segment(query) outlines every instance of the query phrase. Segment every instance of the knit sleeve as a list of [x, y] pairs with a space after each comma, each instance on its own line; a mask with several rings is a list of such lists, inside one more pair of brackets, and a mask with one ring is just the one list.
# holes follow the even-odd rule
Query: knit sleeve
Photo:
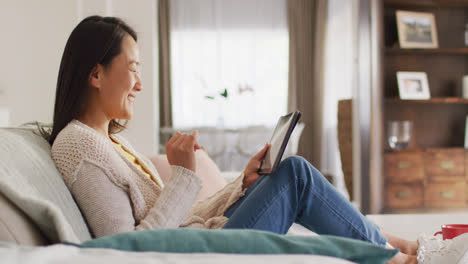
[[137, 226], [134, 217], [130, 197], [124, 186], [120, 186], [111, 180], [106, 170], [86, 160], [79, 166], [75, 180], [70, 189], [75, 199], [87, 221], [89, 227], [95, 237], [99, 237], [116, 233], [148, 229], [175, 228], [179, 226], [190, 210], [201, 187], [200, 179], [191, 171], [181, 167], [173, 166], [171, 179], [161, 193], [158, 199], [145, 218], [144, 217]]
[[129, 196], [124, 189], [118, 186], [113, 182], [109, 178], [104, 170], [91, 162], [84, 160], [78, 170], [75, 179], [70, 189], [83, 215], [85, 216], [88, 226], [95, 237], [99, 237], [112, 234], [131, 231], [135, 229], [135, 220], [133, 216], [131, 202]]
[[201, 179], [192, 171], [180, 166], [171, 166], [171, 175], [170, 179], [163, 189], [155, 205], [151, 208], [147, 217], [141, 221], [141, 225], [137, 227], [138, 230], [143, 229], [152, 229], [162, 225], [166, 228], [178, 228], [190, 211], [196, 200], [196, 197], [201, 188]]

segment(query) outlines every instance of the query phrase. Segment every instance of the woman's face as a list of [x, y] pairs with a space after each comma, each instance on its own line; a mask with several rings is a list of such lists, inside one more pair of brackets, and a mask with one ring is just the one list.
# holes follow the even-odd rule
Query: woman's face
[[109, 119], [131, 119], [133, 115], [133, 106], [137, 93], [142, 90], [142, 84], [139, 75], [139, 69], [140, 65], [139, 58], [139, 52], [137, 44], [131, 36], [127, 34], [122, 41], [120, 54], [115, 57], [107, 67], [102, 69], [102, 78], [100, 82], [100, 88], [98, 94], [98, 102], [103, 108], [104, 112]]

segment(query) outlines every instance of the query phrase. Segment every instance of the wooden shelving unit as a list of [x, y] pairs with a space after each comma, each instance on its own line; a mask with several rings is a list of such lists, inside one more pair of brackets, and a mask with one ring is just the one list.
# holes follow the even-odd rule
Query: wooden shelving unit
[[468, 7], [468, 3], [466, 1], [462, 0], [385, 0], [385, 3], [386, 7], [405, 8], [419, 8], [423, 7], [436, 8], [461, 8]]
[[386, 103], [407, 104], [468, 104], [468, 99], [456, 97], [441, 97], [437, 98], [433, 98], [425, 100], [405, 100], [398, 98], [386, 98], [385, 101]]
[[462, 47], [464, 48], [448, 48], [426, 49], [402, 49], [397, 47], [394, 47], [390, 48], [386, 48], [385, 50], [385, 54], [388, 55], [411, 55], [415, 56], [422, 55], [468, 55], [468, 48]]
[[[384, 172], [385, 212], [423, 211], [427, 212], [450, 208], [468, 207], [468, 153], [463, 149], [465, 136], [465, 124], [468, 113], [468, 99], [462, 98], [462, 77], [468, 74], [468, 48], [464, 44], [464, 35], [465, 25], [468, 21], [468, 0], [421, 0], [415, 1], [393, 0], [384, 0], [381, 12], [383, 41], [381, 46], [382, 90], [383, 102], [382, 106], [383, 118], [381, 125], [383, 134], [382, 141], [383, 149], [382, 153], [384, 162], [381, 166]], [[440, 47], [433, 49], [403, 49], [399, 47], [395, 12], [399, 10], [434, 13]], [[431, 96], [429, 100], [400, 100], [396, 75], [398, 71], [426, 72]], [[411, 120], [413, 124], [412, 143], [407, 151], [394, 151], [388, 146], [385, 130], [388, 122], [394, 120]]]

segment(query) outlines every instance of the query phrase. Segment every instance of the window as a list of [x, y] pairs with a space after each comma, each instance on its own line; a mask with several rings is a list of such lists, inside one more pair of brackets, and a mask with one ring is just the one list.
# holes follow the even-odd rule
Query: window
[[174, 127], [222, 126], [234, 128], [255, 125], [274, 126], [279, 116], [287, 113], [288, 73], [288, 51], [289, 40], [286, 15], [286, 0], [171, 0], [171, 84], [173, 120]]

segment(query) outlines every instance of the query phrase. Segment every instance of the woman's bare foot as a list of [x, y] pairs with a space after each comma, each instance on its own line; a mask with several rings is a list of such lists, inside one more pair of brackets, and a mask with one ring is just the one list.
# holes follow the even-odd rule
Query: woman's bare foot
[[416, 256], [417, 254], [417, 250], [420, 244], [416, 241], [410, 241], [393, 235], [382, 231], [382, 232], [385, 236], [387, 239], [388, 243], [392, 245], [394, 247], [400, 249], [401, 252], [408, 255]]
[[416, 256], [409, 255], [399, 252], [391, 259], [386, 263], [389, 264], [417, 264], [417, 260]]

